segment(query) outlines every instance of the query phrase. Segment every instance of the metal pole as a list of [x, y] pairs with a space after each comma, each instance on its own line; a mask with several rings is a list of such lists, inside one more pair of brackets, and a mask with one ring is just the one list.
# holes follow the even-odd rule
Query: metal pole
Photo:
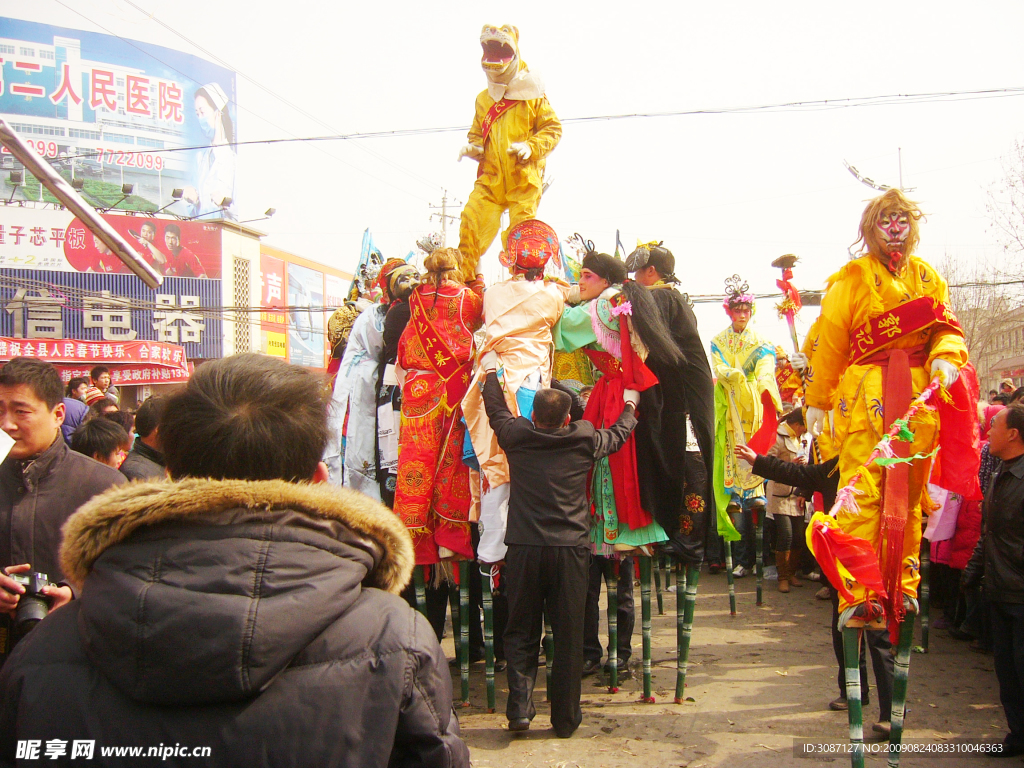
[[[653, 571], [654, 590], [655, 590], [658, 612], [659, 615], [664, 615], [664, 607], [662, 589], [663, 580], [662, 579], [663, 556], [659, 555]], [[665, 583], [666, 589], [669, 584]]]
[[763, 535], [764, 509], [760, 507], [754, 507], [751, 509], [755, 528], [755, 554], [756, 558], [755, 567], [756, 591], [756, 606], [760, 608], [763, 604], [762, 594], [763, 592]]
[[927, 653], [929, 648], [930, 600], [930, 542], [922, 537], [920, 555], [920, 574], [921, 578], [919, 591], [921, 626], [921, 645], [920, 652]]
[[[735, 579], [733, 573], [732, 542], [724, 541], [728, 587], [730, 610], [730, 616], [737, 616], [736, 606]], [[677, 585], [677, 602], [678, 600], [678, 587]]]
[[427, 566], [418, 566], [413, 569], [414, 588], [416, 608], [422, 615], [427, 616], [425, 589], [425, 573]]
[[[686, 674], [688, 670], [688, 658], [691, 639], [697, 589], [700, 572], [700, 566], [685, 566], [685, 579], [683, 578], [684, 566], [680, 561], [678, 565], [677, 582], [677, 678], [675, 696], [675, 703], [681, 704], [684, 699]], [[679, 611], [679, 597], [680, 592], [684, 593], [682, 614]]]
[[552, 675], [554, 650], [553, 637], [553, 633], [547, 611], [545, 609], [544, 618], [544, 628], [545, 634], [542, 642], [545, 653], [545, 659], [546, 687], [545, 696], [547, 701], [550, 701], [550, 694]]

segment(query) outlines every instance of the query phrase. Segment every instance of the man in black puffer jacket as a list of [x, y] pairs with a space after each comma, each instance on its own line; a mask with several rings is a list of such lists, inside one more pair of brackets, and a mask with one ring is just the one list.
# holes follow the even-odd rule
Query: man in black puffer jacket
[[55, 611], [21, 642], [0, 675], [0, 764], [15, 761], [17, 742], [62, 740], [69, 759], [75, 740], [95, 741], [95, 756], [104, 764], [120, 764], [103, 753], [104, 748], [177, 746], [166, 763], [216, 766], [469, 766], [469, 755], [453, 713], [449, 670], [429, 623], [397, 596], [411, 576], [412, 544], [406, 529], [390, 511], [358, 493], [325, 485], [326, 467], [319, 461], [327, 441], [327, 403], [317, 376], [269, 357], [242, 355], [199, 366], [185, 390], [171, 397], [160, 426], [167, 468], [175, 481], [128, 485], [94, 498], [66, 523], [61, 558], [68, 580], [81, 588], [81, 598]]

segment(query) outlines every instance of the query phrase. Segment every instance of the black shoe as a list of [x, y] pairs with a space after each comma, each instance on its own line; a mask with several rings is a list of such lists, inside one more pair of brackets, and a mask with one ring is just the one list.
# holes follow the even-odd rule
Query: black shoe
[[601, 664], [600, 660], [591, 660], [587, 659], [583, 666], [582, 676], [586, 677], [594, 674], [601, 669]]
[[530, 726], [530, 719], [525, 717], [509, 720], [508, 725], [508, 730], [514, 732], [521, 732], [529, 730]]
[[[456, 669], [460, 668], [461, 660], [459, 656], [456, 656], [448, 661], [450, 667]], [[469, 660], [470, 665], [484, 661], [484, 656], [480, 655], [471, 654]]]
[[495, 673], [499, 673], [505, 671], [507, 668], [507, 664], [506, 660], [496, 660], [494, 663], [494, 669]]
[[975, 640], [975, 636], [955, 626], [949, 628], [948, 634], [955, 639], [962, 641], [971, 641]]
[[[632, 675], [627, 662], [619, 660], [617, 662], [617, 676], [618, 680], [630, 679]], [[610, 675], [610, 666], [606, 663], [603, 670], [605, 673]]]
[[721, 572], [725, 569], [725, 565], [722, 563], [709, 563], [709, 573], [713, 575]]
[[1014, 740], [1008, 735], [999, 746], [1001, 750], [988, 753], [989, 756], [996, 757], [1015, 757], [1024, 754], [1024, 745]]

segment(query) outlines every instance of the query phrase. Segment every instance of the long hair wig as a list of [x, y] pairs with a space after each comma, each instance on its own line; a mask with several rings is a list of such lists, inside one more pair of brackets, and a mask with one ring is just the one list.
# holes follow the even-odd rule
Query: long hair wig
[[687, 359], [675, 342], [669, 328], [662, 317], [657, 305], [651, 295], [650, 290], [632, 280], [625, 280], [622, 286], [622, 291], [626, 300], [630, 302], [632, 326], [649, 353], [649, 358], [665, 366], [683, 366]]

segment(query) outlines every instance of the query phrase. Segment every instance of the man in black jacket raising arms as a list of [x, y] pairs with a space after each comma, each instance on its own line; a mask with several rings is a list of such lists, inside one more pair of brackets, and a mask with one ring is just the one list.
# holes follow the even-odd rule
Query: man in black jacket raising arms
[[510, 465], [510, 490], [505, 577], [509, 609], [505, 640], [509, 694], [506, 711], [511, 731], [527, 731], [536, 712], [531, 698], [536, 677], [543, 612], [550, 618], [554, 640], [554, 655], [550, 690], [551, 722], [557, 737], [569, 738], [582, 722], [580, 703], [583, 660], [583, 624], [590, 554], [587, 491], [588, 474], [595, 461], [620, 449], [637, 423], [633, 412], [640, 395], [634, 390], [624, 390], [625, 409], [611, 428], [598, 430], [588, 421], [569, 422], [570, 396], [555, 389], [540, 389], [535, 397], [532, 420], [510, 414], [496, 371], [497, 356], [490, 352], [480, 361], [487, 374], [483, 391], [487, 416]]
[[982, 536], [964, 572], [964, 586], [976, 586], [981, 580], [991, 615], [994, 664], [1009, 732], [1003, 743], [1003, 757], [1024, 754], [1024, 405], [1012, 404], [995, 415], [989, 434], [989, 452], [1002, 461], [985, 490]]

